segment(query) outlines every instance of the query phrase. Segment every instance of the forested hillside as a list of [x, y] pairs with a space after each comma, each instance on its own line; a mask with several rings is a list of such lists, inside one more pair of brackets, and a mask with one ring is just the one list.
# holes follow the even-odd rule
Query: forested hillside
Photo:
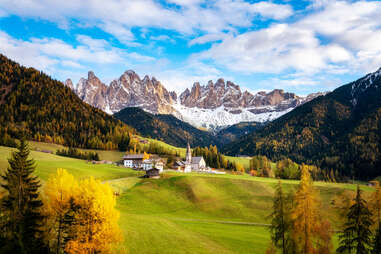
[[286, 156], [299, 163], [314, 164], [325, 169], [338, 169], [340, 173], [349, 176], [354, 176], [365, 179], [381, 175], [381, 69], [376, 72], [368, 75], [356, 81], [340, 87], [325, 96], [321, 96], [297, 108], [280, 118], [270, 123], [261, 130], [245, 136], [225, 147], [224, 151], [230, 154], [256, 154], [265, 155], [274, 161]]
[[14, 139], [24, 135], [27, 139], [41, 141], [52, 142], [69, 146], [88, 148], [107, 149], [117, 149], [120, 144], [129, 140], [129, 135], [134, 132], [134, 129], [121, 122], [101, 111], [81, 101], [70, 88], [64, 86], [61, 82], [54, 80], [47, 75], [35, 69], [21, 66], [15, 62], [10, 60], [4, 56], [0, 54], [0, 144], [9, 145], [14, 145]]
[[211, 144], [218, 144], [220, 143], [216, 137], [212, 133], [198, 129], [187, 123], [182, 121], [171, 115], [160, 115], [162, 114], [154, 115], [149, 113], [139, 108], [126, 108], [113, 115], [118, 119], [133, 127], [141, 134], [146, 137], [154, 138], [175, 146], [185, 147], [189, 140], [190, 146], [208, 146]]

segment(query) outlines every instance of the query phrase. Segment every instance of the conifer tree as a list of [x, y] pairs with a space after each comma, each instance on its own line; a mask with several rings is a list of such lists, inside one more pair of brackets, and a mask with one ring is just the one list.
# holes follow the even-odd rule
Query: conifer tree
[[274, 246], [281, 249], [283, 254], [290, 253], [288, 251], [290, 227], [289, 206], [289, 205], [285, 196], [282, 188], [281, 183], [279, 180], [276, 190], [273, 203], [273, 211], [270, 216], [272, 220], [271, 219], [271, 224], [270, 229], [272, 241]]
[[11, 157], [8, 161], [10, 166], [2, 177], [4, 184], [0, 185], [7, 191], [7, 195], [3, 198], [1, 206], [6, 217], [5, 228], [8, 248], [11, 248], [18, 253], [42, 253], [41, 226], [43, 218], [40, 212], [42, 204], [39, 195], [39, 191], [40, 183], [37, 177], [33, 176], [35, 169], [35, 164], [34, 160], [28, 158], [30, 153], [27, 142], [22, 139], [17, 151], [13, 152]]
[[344, 230], [339, 237], [340, 239], [340, 244], [337, 250], [338, 253], [345, 253], [366, 254], [370, 254], [370, 248], [372, 241], [372, 233], [370, 229], [372, 224], [371, 213], [368, 208], [365, 200], [361, 196], [361, 191], [358, 185], [356, 196], [354, 200], [355, 202], [349, 209], [347, 216], [347, 221], [344, 226]]
[[375, 236], [373, 242], [373, 248], [371, 253], [374, 254], [381, 254], [381, 224], [379, 223], [377, 228]]

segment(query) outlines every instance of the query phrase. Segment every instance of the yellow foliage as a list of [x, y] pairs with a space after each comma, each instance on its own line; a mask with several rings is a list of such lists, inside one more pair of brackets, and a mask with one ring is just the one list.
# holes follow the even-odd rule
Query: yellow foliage
[[[291, 217], [293, 221], [293, 239], [299, 253], [312, 253], [319, 252], [323, 249], [325, 249], [324, 253], [330, 253], [331, 232], [328, 231], [321, 228], [323, 222], [321, 218], [319, 207], [320, 207], [320, 201], [313, 186], [313, 182], [309, 173], [308, 169], [309, 168], [302, 164], [301, 176], [301, 180], [297, 191], [294, 197], [294, 208], [291, 214]], [[325, 246], [318, 245], [319, 242], [326, 242]], [[327, 221], [323, 223], [328, 227], [329, 223]]]
[[62, 246], [63, 238], [63, 230], [62, 228], [65, 214], [71, 209], [70, 200], [74, 196], [78, 188], [78, 183], [71, 174], [70, 174], [64, 169], [57, 169], [57, 173], [49, 178], [44, 187], [44, 207], [43, 211], [46, 217], [47, 222], [45, 223], [46, 231], [45, 229], [46, 234], [45, 238], [50, 244], [51, 248], [60, 250]]
[[143, 160], [146, 160], [150, 158], [150, 155], [145, 152], [144, 153]]
[[376, 185], [376, 191], [372, 193], [371, 200], [371, 206], [370, 206], [372, 213], [374, 216], [374, 221], [379, 223], [375, 223], [378, 225], [381, 221], [381, 187], [378, 185]]
[[78, 195], [75, 199], [75, 204], [79, 207], [78, 212], [75, 213], [75, 221], [78, 222], [73, 225], [73, 232], [75, 232], [75, 238], [67, 243], [66, 250], [69, 253], [99, 253], [97, 252], [108, 253], [111, 251], [111, 244], [113, 243], [122, 241], [122, 235], [118, 226], [119, 212], [115, 209], [116, 201], [111, 188], [108, 184], [102, 184], [100, 181], [93, 178], [89, 178], [81, 181]]
[[[111, 253], [112, 242], [113, 243], [122, 241], [122, 235], [118, 225], [119, 213], [115, 208], [116, 202], [115, 197], [112, 190], [108, 184], [103, 184], [99, 181], [92, 178], [86, 179], [79, 182], [64, 169], [58, 169], [56, 175], [50, 177], [45, 186], [44, 190], [46, 202], [45, 202], [45, 210], [47, 217], [47, 227], [49, 228], [47, 240], [49, 241], [50, 246], [60, 253], [63, 251], [63, 237], [70, 239], [66, 244], [65, 249], [66, 253]], [[70, 214], [72, 219], [70, 223], [65, 224], [64, 215]]]

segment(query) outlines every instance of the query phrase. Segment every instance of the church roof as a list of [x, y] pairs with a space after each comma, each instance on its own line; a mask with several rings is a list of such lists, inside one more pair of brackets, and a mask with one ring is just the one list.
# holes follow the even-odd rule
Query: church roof
[[199, 164], [200, 162], [203, 158], [202, 156], [198, 157], [192, 157], [192, 164]]

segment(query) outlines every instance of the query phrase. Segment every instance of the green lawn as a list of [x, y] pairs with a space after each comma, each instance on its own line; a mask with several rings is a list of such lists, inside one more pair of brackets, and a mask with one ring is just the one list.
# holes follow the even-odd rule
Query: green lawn
[[[37, 161], [37, 174], [44, 180], [59, 167], [65, 168], [76, 177], [81, 178], [91, 176], [107, 181], [120, 195], [117, 200], [117, 207], [121, 214], [120, 221], [120, 226], [124, 234], [124, 242], [115, 249], [130, 253], [264, 253], [270, 241], [270, 237], [267, 226], [269, 222], [267, 218], [271, 211], [274, 188], [278, 181], [277, 179], [254, 177], [247, 175], [210, 175], [206, 174], [167, 172], [162, 175], [161, 179], [146, 179], [138, 178], [138, 172], [128, 169], [111, 165], [97, 165], [89, 164], [84, 161], [40, 152], [32, 151], [31, 156]], [[345, 192], [353, 193], [356, 185], [314, 182], [321, 196], [323, 216], [331, 221], [332, 225], [337, 229], [342, 222], [334, 202]], [[4, 170], [7, 165], [6, 158], [10, 156], [11, 148], [0, 147], [0, 171]], [[285, 191], [290, 191], [297, 187], [298, 181], [292, 180], [282, 180]], [[372, 189], [362, 184], [362, 188], [368, 195]]]
[[[38, 176], [43, 180], [46, 180], [50, 174], [55, 173], [57, 168], [65, 168], [72, 174], [78, 178], [82, 178], [92, 176], [99, 179], [103, 180], [119, 178], [137, 175], [137, 172], [126, 168], [113, 165], [103, 164], [95, 165], [82, 160], [59, 156], [52, 154], [34, 151], [31, 151], [31, 157], [36, 160], [37, 172]], [[0, 172], [2, 172], [6, 169], [8, 165], [7, 158], [9, 158], [12, 150], [12, 148], [4, 147], [0, 146]]]
[[[88, 151], [96, 152], [99, 154], [100, 160], [106, 160], [115, 162], [121, 160], [124, 154], [124, 152], [117, 151], [113, 150], [105, 150], [85, 149], [80, 149], [78, 150], [90, 152]], [[62, 149], [65, 148], [64, 146], [50, 143], [38, 142], [33, 141], [29, 141], [30, 146], [32, 150], [48, 150], [53, 152], [54, 154], [58, 149]]]

